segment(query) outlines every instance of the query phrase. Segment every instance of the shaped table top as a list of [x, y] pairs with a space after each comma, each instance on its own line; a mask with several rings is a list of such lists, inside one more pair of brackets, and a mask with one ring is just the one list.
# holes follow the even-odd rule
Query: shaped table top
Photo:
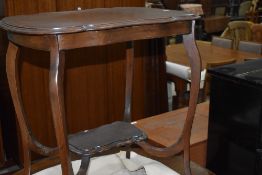
[[162, 9], [158, 9], [138, 7], [117, 7], [113, 8], [100, 8], [77, 11], [52, 12], [35, 14], [33, 15], [24, 15], [7, 17], [1, 20], [0, 27], [8, 31], [19, 33], [36, 35], [43, 34], [57, 34], [70, 33], [109, 29], [116, 28], [142, 25], [153, 24], [166, 23], [180, 21], [190, 21], [198, 18], [199, 17], [189, 12], [170, 10]]

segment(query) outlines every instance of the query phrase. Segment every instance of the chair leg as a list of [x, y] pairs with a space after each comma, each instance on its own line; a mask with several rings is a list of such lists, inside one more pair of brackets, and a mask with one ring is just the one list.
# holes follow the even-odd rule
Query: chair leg
[[81, 160], [81, 163], [80, 168], [77, 174], [78, 175], [87, 175], [87, 171], [89, 166], [90, 160], [90, 156], [83, 156]]
[[192, 175], [191, 171], [190, 162], [190, 154], [188, 150], [184, 150], [184, 156], [183, 154], [184, 158], [184, 167], [185, 175]]
[[126, 157], [128, 159], [130, 159], [130, 154], [131, 156], [130, 150], [130, 146], [127, 146]]
[[24, 170], [23, 174], [26, 175], [30, 175], [31, 173], [31, 163], [30, 152], [29, 148], [27, 148], [23, 147], [24, 151], [23, 152], [23, 165], [24, 167], [23, 172]]

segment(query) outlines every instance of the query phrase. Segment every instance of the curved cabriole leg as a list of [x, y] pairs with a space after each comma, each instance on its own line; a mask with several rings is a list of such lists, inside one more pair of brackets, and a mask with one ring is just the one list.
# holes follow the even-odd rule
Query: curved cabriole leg
[[198, 97], [200, 87], [201, 67], [201, 60], [198, 49], [196, 45], [194, 35], [194, 31], [195, 21], [192, 21], [192, 33], [188, 35], [184, 35], [183, 38], [183, 42], [190, 62], [191, 74], [191, 78], [190, 97], [189, 106], [186, 120], [183, 131], [184, 139], [184, 164], [185, 174], [187, 175], [191, 175], [190, 162], [190, 141], [191, 131], [195, 113]]
[[19, 47], [14, 44], [11, 42], [9, 42], [6, 59], [6, 69], [8, 80], [10, 90], [17, 117], [19, 124], [21, 132], [23, 151], [23, 167], [24, 165], [23, 174], [26, 175], [30, 175], [31, 173], [31, 163], [30, 156], [29, 139], [29, 135], [28, 130], [26, 125], [25, 116], [23, 109], [20, 84], [19, 73], [18, 63]]
[[194, 35], [194, 31], [195, 21], [193, 21], [192, 24], [192, 33], [187, 35], [183, 35], [183, 40], [188, 57], [190, 62], [191, 74], [191, 80], [190, 97], [188, 110], [186, 120], [180, 138], [177, 143], [174, 144], [169, 147], [165, 148], [160, 148], [153, 146], [146, 142], [142, 142], [136, 143], [140, 146], [148, 153], [155, 156], [162, 157], [167, 157], [172, 156], [182, 151], [183, 151], [184, 159], [184, 170], [186, 175], [191, 175], [190, 160], [190, 142], [191, 130], [194, 118], [197, 103], [200, 83], [201, 65], [201, 61], [199, 53], [195, 42]]
[[64, 97], [63, 86], [64, 68], [65, 58], [64, 52], [59, 50], [59, 45], [56, 36], [50, 36], [50, 71], [49, 75], [50, 81], [49, 87], [50, 99], [52, 113], [53, 121], [55, 129], [55, 133], [58, 147], [60, 160], [61, 161], [62, 173], [64, 175], [73, 175], [73, 171], [70, 157], [69, 152], [68, 144], [66, 127], [65, 120]]
[[89, 166], [90, 160], [90, 156], [83, 156], [81, 160], [81, 163], [80, 168], [77, 174], [78, 175], [87, 175], [87, 171]]

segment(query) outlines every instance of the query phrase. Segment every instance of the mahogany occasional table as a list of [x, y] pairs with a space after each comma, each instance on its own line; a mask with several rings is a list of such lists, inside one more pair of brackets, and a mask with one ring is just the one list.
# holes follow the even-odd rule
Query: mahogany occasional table
[[[189, 164], [189, 141], [192, 123], [196, 106], [199, 87], [201, 61], [194, 40], [194, 20], [199, 17], [185, 12], [156, 9], [136, 8], [127, 7], [123, 8], [102, 8], [79, 11], [55, 12], [34, 15], [7, 17], [1, 20], [0, 27], [8, 31], [9, 44], [6, 61], [6, 66], [9, 84], [13, 101], [17, 115], [22, 137], [23, 148], [24, 174], [26, 175], [30, 174], [30, 150], [45, 156], [53, 156], [58, 155], [61, 162], [63, 175], [73, 174], [69, 150], [77, 154], [82, 156], [82, 163], [78, 174], [85, 174], [88, 166], [90, 157], [97, 153], [116, 147], [132, 143], [137, 143], [147, 151], [153, 154], [160, 153], [143, 141], [147, 136], [140, 130], [130, 124], [131, 118], [130, 110], [131, 106], [134, 49], [133, 48], [133, 41], [137, 40], [157, 38], [173, 35], [184, 35], [184, 43], [191, 63], [192, 77], [191, 98], [184, 131], [179, 142], [159, 154], [161, 156], [176, 153], [184, 150], [185, 165]], [[124, 119], [125, 122], [115, 122], [111, 124], [105, 125], [96, 129], [73, 134], [68, 137], [66, 129], [63, 84], [64, 74], [65, 56], [64, 51], [67, 50], [86, 47], [107, 45], [120, 42], [127, 42], [126, 55], [126, 81]], [[23, 106], [23, 102], [19, 79], [19, 47], [23, 47], [50, 52], [50, 74], [49, 91], [52, 114], [57, 144], [57, 148], [50, 148], [39, 143], [34, 137], [30, 129]], [[190, 166], [185, 167], [186, 174], [190, 174]], [[107, 133], [102, 136], [101, 133]]]

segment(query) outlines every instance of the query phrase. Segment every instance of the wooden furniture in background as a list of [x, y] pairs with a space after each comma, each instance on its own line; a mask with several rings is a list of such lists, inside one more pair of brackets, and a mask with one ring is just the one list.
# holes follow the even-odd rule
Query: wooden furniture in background
[[[163, 6], [167, 9], [177, 9], [181, 8], [195, 13], [202, 16], [202, 17], [198, 22], [197, 29], [196, 27], [197, 34], [197, 38], [209, 38], [211, 34], [215, 34], [223, 32], [227, 25], [230, 20], [230, 17], [224, 15], [220, 15], [216, 16], [215, 15], [212, 11], [212, 9], [213, 5], [214, 5], [212, 0], [204, 0], [186, 1], [188, 0], [183, 1], [167, 0], [162, 0]], [[186, 6], [185, 8], [182, 6]]]
[[252, 41], [262, 43], [262, 24], [254, 24], [251, 29], [252, 31]]
[[258, 7], [259, 9], [259, 0], [252, 0], [251, 3], [251, 5], [248, 11], [247, 11], [245, 15], [246, 19], [247, 20], [251, 21], [255, 23], [260, 23], [259, 14]]
[[[249, 58], [258, 58], [262, 55], [257, 54], [244, 52], [216, 46], [213, 45], [209, 42], [201, 41], [197, 41], [197, 45], [199, 50], [202, 62], [202, 70], [205, 69], [208, 64], [216, 63], [221, 63], [229, 61], [235, 58], [237, 62], [242, 62], [246, 59]], [[182, 65], [188, 66], [189, 64], [188, 60], [186, 59], [187, 57], [184, 47], [182, 44], [173, 44], [175, 45], [170, 45], [166, 47], [166, 51], [167, 59], [168, 61]], [[174, 101], [176, 102], [176, 106], [174, 106], [175, 108], [180, 107], [187, 105], [188, 101], [185, 97], [184, 95], [186, 94], [188, 81], [180, 78], [178, 77], [172, 76], [173, 82], [175, 82], [177, 96], [174, 97]], [[201, 102], [201, 97], [200, 100]]]
[[233, 42], [232, 48], [234, 49], [238, 49], [239, 42], [242, 40], [246, 41], [250, 41], [252, 36], [252, 32], [251, 30], [253, 23], [254, 22], [246, 21], [230, 21], [232, 22], [228, 23], [228, 27], [225, 30], [221, 35], [221, 37], [231, 39]]
[[204, 14], [208, 15], [209, 16], [211, 14], [210, 9], [211, 11], [212, 0], [161, 0], [165, 8], [170, 9], [179, 9], [179, 5], [181, 4], [188, 3], [195, 3], [202, 4], [203, 6]]
[[[73, 174], [71, 158], [68, 150], [82, 157], [82, 161], [78, 174], [81, 175], [86, 173], [91, 156], [109, 149], [113, 146], [122, 146], [122, 145], [135, 142], [144, 149], [147, 153], [160, 157], [165, 157], [172, 156], [183, 151], [184, 159], [184, 169], [186, 175], [191, 175], [190, 164], [190, 154], [189, 150], [191, 130], [195, 112], [199, 87], [201, 62], [197, 48], [194, 41], [194, 21], [197, 16], [183, 12], [144, 8], [104, 8], [80, 11], [76, 11], [55, 13], [45, 13], [37, 15], [12, 17], [4, 18], [0, 24], [2, 28], [8, 31], [8, 39], [10, 40], [6, 60], [8, 80], [21, 132], [23, 149], [23, 154], [24, 174], [30, 174], [31, 170], [30, 165], [31, 161], [30, 152], [32, 151], [44, 156], [59, 156], [62, 168], [62, 173], [66, 175]], [[131, 125], [124, 122], [119, 122], [89, 131], [91, 132], [86, 131], [68, 136], [66, 125], [66, 119], [67, 111], [65, 110], [64, 81], [64, 74], [67, 61], [71, 59], [65, 57], [65, 50], [107, 45], [115, 43], [128, 42], [126, 52], [126, 68], [124, 100], [124, 120], [130, 122], [132, 113], [131, 109], [133, 80], [134, 56], [134, 50], [133, 45], [129, 41], [148, 39], [183, 34], [184, 44], [189, 58], [191, 70], [191, 89], [189, 106], [183, 129], [178, 140], [173, 144], [163, 148], [156, 147], [143, 140], [145, 136]], [[19, 55], [21, 47], [30, 48], [36, 50], [42, 50], [50, 53], [49, 68], [49, 90], [48, 90], [52, 116], [52, 122], [54, 127], [57, 145], [56, 147], [50, 147], [40, 142], [35, 138], [28, 120], [22, 92], [23, 85], [20, 79], [20, 73], [21, 58]], [[113, 133], [108, 132], [107, 135], [95, 135], [106, 127], [110, 129], [116, 125], [118, 126], [113, 129]], [[69, 100], [70, 104], [78, 105], [79, 104]], [[122, 133], [124, 136], [120, 134], [113, 137], [111, 134]], [[104, 96], [96, 96], [96, 101]], [[129, 129], [122, 130], [127, 124]], [[130, 130], [136, 134], [130, 135]], [[42, 125], [42, 118], [38, 118]], [[36, 65], [38, 59], [34, 59]], [[36, 113], [33, 117], [39, 117]], [[125, 130], [129, 135], [125, 136]], [[119, 136], [120, 140], [114, 140]], [[129, 36], [124, 34], [129, 32]], [[98, 142], [95, 138], [100, 138]]]
[[[207, 63], [218, 62], [223, 62], [227, 60], [231, 60], [233, 58], [237, 60], [237, 62], [243, 62], [245, 58], [258, 58], [262, 56], [258, 54], [257, 54], [239, 51], [226, 48], [224, 48], [212, 45], [211, 44], [210, 42], [201, 41], [197, 41], [197, 45], [199, 50], [202, 62], [202, 69], [206, 68]], [[183, 45], [181, 44], [173, 44], [175, 45], [170, 45], [166, 47], [167, 60], [171, 62], [172, 62], [188, 66], [189, 64], [188, 60], [187, 59], [185, 49]]]
[[210, 17], [203, 18], [203, 26], [204, 24], [203, 28], [204, 32], [206, 32], [208, 34], [216, 33], [221, 32], [223, 32], [227, 26], [228, 22], [230, 22], [230, 17], [226, 16], [208, 16]]

